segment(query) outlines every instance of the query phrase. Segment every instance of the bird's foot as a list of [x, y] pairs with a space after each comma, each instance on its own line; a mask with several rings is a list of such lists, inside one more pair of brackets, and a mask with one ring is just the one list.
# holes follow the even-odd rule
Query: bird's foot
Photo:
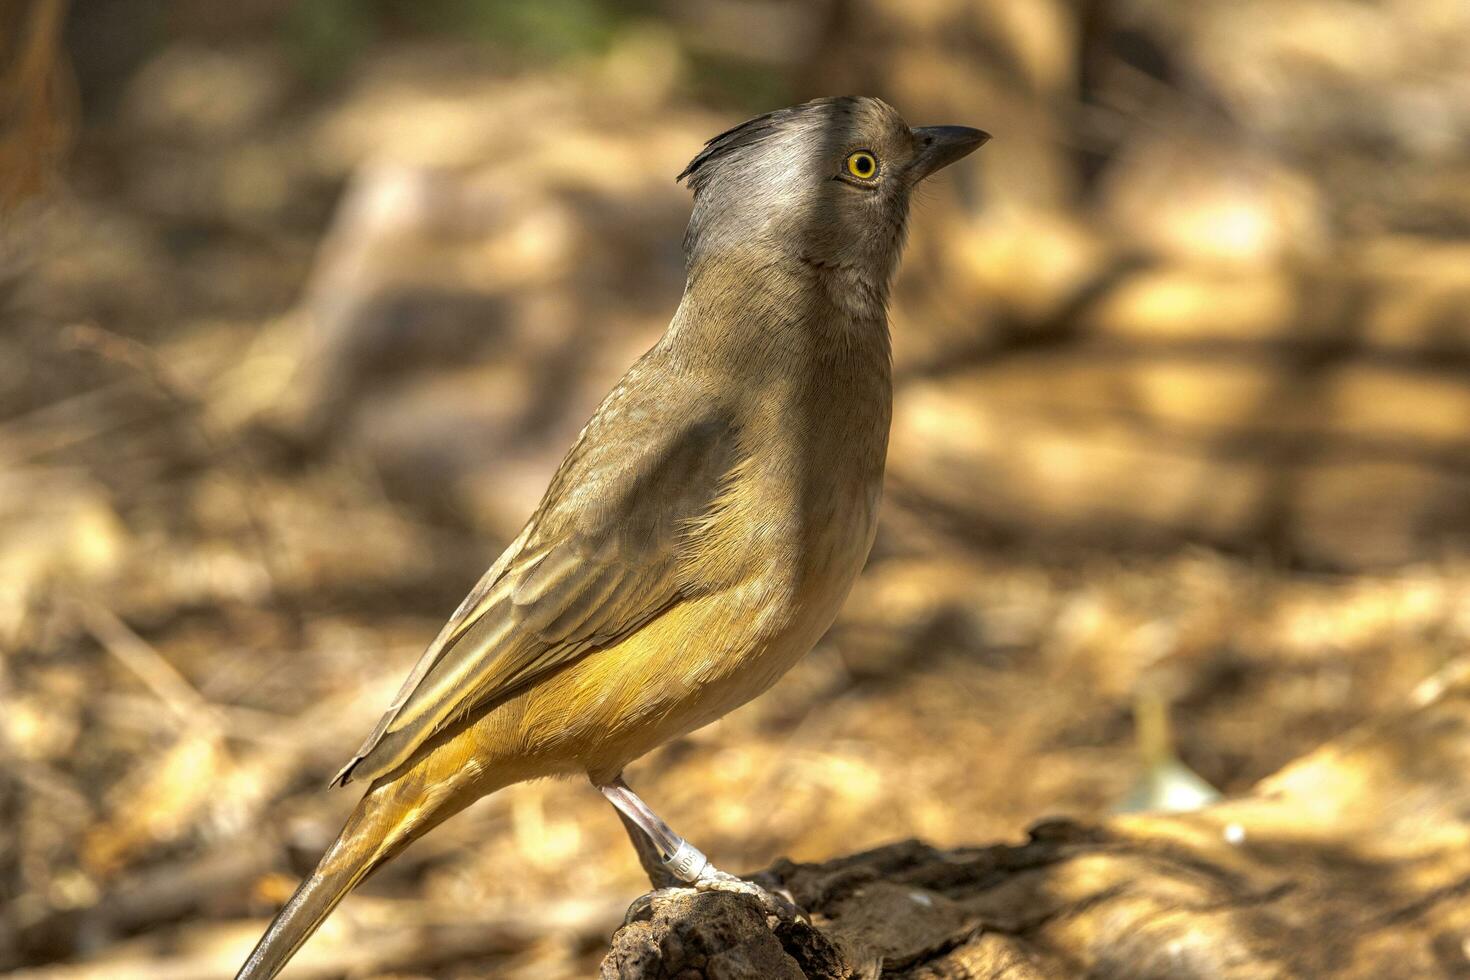
[[627, 926], [639, 921], [652, 920], [654, 905], [658, 900], [686, 894], [695, 894], [696, 890], [689, 886], [675, 886], [655, 889], [645, 893], [636, 898], [629, 906], [622, 925]]
[[786, 923], [806, 919], [805, 913], [796, 905], [791, 895], [783, 890], [771, 891], [755, 883], [720, 870], [708, 864], [694, 883], [695, 890], [699, 892], [718, 891], [742, 895], [755, 899], [766, 913]]
[[774, 891], [707, 865], [696, 880], [687, 885], [661, 888], [643, 894], [632, 902], [625, 917], [624, 925], [651, 918], [655, 903], [661, 900], [710, 892], [722, 892], [741, 895], [754, 899], [765, 913], [788, 925], [795, 922], [809, 922], [809, 918], [795, 903], [791, 895], [783, 890]]

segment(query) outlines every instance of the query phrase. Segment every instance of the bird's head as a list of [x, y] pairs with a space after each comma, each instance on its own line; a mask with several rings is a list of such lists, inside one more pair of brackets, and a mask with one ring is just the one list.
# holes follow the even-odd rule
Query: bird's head
[[920, 181], [981, 146], [990, 136], [977, 129], [955, 126], [910, 128], [891, 106], [870, 96], [821, 99], [754, 118], [710, 140], [679, 176], [694, 191], [695, 205], [685, 242], [691, 265], [708, 256], [735, 255], [758, 265], [798, 263], [849, 273], [886, 285], [902, 246], [911, 192]]

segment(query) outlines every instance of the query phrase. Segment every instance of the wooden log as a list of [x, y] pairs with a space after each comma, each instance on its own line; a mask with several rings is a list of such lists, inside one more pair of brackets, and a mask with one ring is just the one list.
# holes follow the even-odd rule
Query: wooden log
[[1285, 767], [1246, 795], [1194, 813], [1122, 815], [1097, 822], [1047, 821], [1033, 826], [1025, 842], [942, 851], [913, 840], [819, 864], [778, 863], [759, 877], [791, 892], [812, 923], [776, 923], [749, 899], [719, 893], [662, 892], [618, 932], [601, 969], [604, 980], [819, 978], [1004, 978], [1019, 980], [1089, 977], [1255, 980], [1286, 977], [1391, 978], [1464, 976], [1470, 968], [1470, 697], [1470, 666], [1460, 665], [1422, 685], [1409, 709], [1355, 730]]

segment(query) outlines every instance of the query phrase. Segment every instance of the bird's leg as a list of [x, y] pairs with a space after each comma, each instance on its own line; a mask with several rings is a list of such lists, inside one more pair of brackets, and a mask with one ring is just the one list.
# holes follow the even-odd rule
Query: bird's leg
[[640, 864], [647, 875], [652, 886], [656, 889], [662, 889], [677, 886], [684, 883], [668, 869], [663, 859], [663, 855], [647, 833], [620, 809], [617, 809], [618, 816], [638, 856]]
[[625, 818], [641, 830], [657, 851], [662, 867], [681, 882], [697, 883], [703, 872], [710, 866], [704, 854], [668, 826], [619, 776], [610, 783], [597, 787]]
[[760, 886], [720, 870], [712, 865], [701, 851], [669, 827], [619, 776], [606, 785], [599, 785], [598, 789], [619, 812], [631, 836], [634, 826], [640, 831], [658, 858], [655, 866], [647, 848], [634, 842], [651, 881], [657, 888], [670, 878], [691, 884], [699, 891], [724, 891], [748, 895], [756, 899], [767, 912], [783, 919], [792, 919], [800, 912], [789, 898], [769, 892]]

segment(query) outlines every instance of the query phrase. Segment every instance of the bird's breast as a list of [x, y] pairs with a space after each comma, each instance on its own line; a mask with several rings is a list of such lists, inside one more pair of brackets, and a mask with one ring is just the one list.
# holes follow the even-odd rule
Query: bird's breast
[[810, 407], [768, 402], [766, 408], [788, 409], [745, 420], [741, 451], [709, 510], [683, 530], [682, 576], [686, 584], [682, 601], [625, 639], [591, 655], [532, 692], [523, 741], [562, 766], [609, 777], [654, 746], [712, 721], [765, 691], [803, 656], [830, 626], [866, 560], [875, 532], [886, 446], [888, 405], [884, 398], [839, 400], [842, 413], [814, 413]]
[[731, 534], [745, 538], [741, 552], [752, 563], [744, 572], [770, 578], [794, 630], [806, 635], [815, 624], [818, 635], [825, 630], [864, 564], [874, 539], [883, 479], [890, 411], [886, 376], [868, 382], [835, 386], [828, 380], [817, 389], [802, 392], [780, 404], [780, 410], [753, 425], [746, 439], [749, 454], [731, 485]]

